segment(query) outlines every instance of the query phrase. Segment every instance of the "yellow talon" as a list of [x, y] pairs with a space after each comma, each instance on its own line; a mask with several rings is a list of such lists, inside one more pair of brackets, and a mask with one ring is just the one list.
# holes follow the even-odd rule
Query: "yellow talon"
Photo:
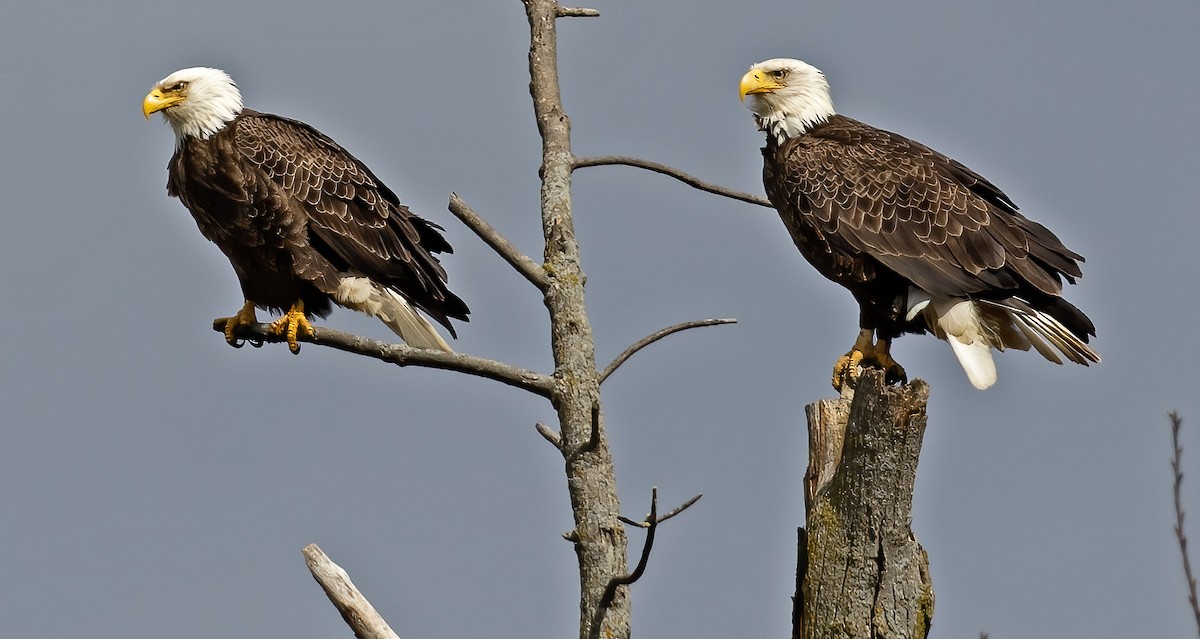
[[313, 337], [314, 330], [304, 314], [304, 303], [298, 299], [284, 315], [270, 325], [269, 332], [274, 335], [285, 335], [290, 351], [295, 354], [299, 354], [300, 348], [298, 341], [298, 336]]
[[843, 386], [848, 384], [853, 389], [860, 375], [859, 368], [867, 358], [867, 352], [873, 353], [875, 348], [873, 330], [863, 328], [860, 332], [851, 351], [839, 358], [835, 364], [832, 381], [832, 387], [841, 393]]
[[833, 388], [841, 392], [844, 386], [855, 387], [861, 374], [860, 368], [877, 368], [885, 371], [885, 383], [907, 383], [906, 371], [890, 356], [890, 339], [879, 339], [876, 343], [871, 329], [862, 329], [851, 351], [839, 358], [835, 364], [832, 380]]
[[849, 383], [852, 388], [859, 377], [859, 368], [864, 357], [863, 353], [857, 349], [855, 349], [839, 358], [835, 365], [832, 383], [835, 390], [841, 391], [843, 385]]
[[240, 347], [239, 339], [235, 335], [237, 328], [244, 325], [255, 324], [258, 322], [255, 310], [255, 303], [249, 300], [245, 300], [243, 307], [232, 317], [224, 318], [225, 322], [224, 334], [226, 340], [231, 346]]

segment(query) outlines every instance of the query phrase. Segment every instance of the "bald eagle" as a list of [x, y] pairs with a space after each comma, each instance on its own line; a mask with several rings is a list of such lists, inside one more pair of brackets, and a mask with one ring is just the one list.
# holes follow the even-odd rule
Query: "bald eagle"
[[823, 276], [849, 289], [860, 306], [860, 333], [851, 351], [837, 361], [832, 381], [836, 389], [855, 377], [859, 366], [882, 367], [891, 381], [906, 381], [905, 371], [890, 355], [890, 344], [899, 334], [930, 332], [949, 343], [974, 387], [988, 389], [997, 380], [991, 349], [1034, 349], [1049, 361], [1062, 364], [1062, 357], [1084, 366], [1101, 359], [1087, 344], [1095, 325], [1084, 313], [1061, 297], [1063, 279], [1075, 284], [1084, 257], [1066, 248], [1051, 231], [1023, 216], [1011, 199], [992, 183], [962, 164], [919, 143], [835, 113], [826, 79], [820, 70], [795, 59], [772, 59], [753, 65], [740, 81], [740, 94], [768, 139], [763, 152], [765, 190], [801, 253]]
[[413, 309], [420, 309], [456, 335], [449, 318], [467, 321], [468, 307], [446, 287], [446, 274], [435, 254], [453, 252], [438, 226], [412, 213], [369, 168], [327, 136], [299, 121], [244, 109], [240, 91], [225, 71], [201, 67], [178, 70], [157, 83], [142, 102], [145, 118], [160, 111], [175, 132], [175, 151], [170, 160], [167, 190], [190, 210], [202, 234], [217, 245], [231, 262], [246, 301], [240, 311], [226, 320], [224, 334], [230, 345], [240, 345], [235, 335], [239, 325], [257, 322], [255, 307], [284, 314], [270, 329], [286, 337], [292, 353], [299, 352], [298, 335], [312, 335], [310, 316], [327, 317], [334, 303], [379, 318], [410, 346], [447, 351], [452, 350], [430, 322]]

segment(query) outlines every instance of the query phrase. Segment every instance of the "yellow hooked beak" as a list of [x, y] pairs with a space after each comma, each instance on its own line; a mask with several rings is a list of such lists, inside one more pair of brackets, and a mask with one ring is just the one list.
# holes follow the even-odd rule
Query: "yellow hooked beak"
[[143, 101], [143, 114], [148, 120], [152, 114], [175, 105], [183, 101], [185, 96], [179, 93], [173, 93], [165, 94], [160, 88], [156, 87], [149, 93], [145, 97]]
[[740, 99], [744, 102], [746, 95], [751, 94], [757, 94], [770, 92], [785, 87], [778, 80], [768, 73], [758, 68], [752, 68], [741, 78], [740, 85]]

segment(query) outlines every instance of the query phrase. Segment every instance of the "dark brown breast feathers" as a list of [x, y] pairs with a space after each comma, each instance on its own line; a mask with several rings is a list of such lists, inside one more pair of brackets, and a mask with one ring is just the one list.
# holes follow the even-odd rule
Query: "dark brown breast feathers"
[[[302, 122], [246, 110], [218, 134], [205, 141], [189, 140], [173, 158], [169, 191], [180, 196], [195, 215], [203, 233], [219, 245], [230, 240], [250, 245], [284, 243], [294, 259], [296, 276], [309, 281], [328, 295], [336, 289], [338, 272], [363, 276], [395, 290], [455, 333], [447, 318], [466, 320], [468, 307], [446, 287], [446, 273], [434, 254], [453, 252], [435, 225], [412, 213], [367, 167], [334, 141]], [[214, 211], [205, 202], [223, 200], [241, 204], [240, 211]]]

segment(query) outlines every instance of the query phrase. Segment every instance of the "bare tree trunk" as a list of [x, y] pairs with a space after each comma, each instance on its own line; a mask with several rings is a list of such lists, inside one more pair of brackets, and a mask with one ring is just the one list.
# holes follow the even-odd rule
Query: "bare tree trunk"
[[866, 370], [851, 397], [820, 401], [807, 407], [811, 457], [805, 479], [807, 529], [800, 529], [793, 639], [861, 638], [922, 639], [928, 635], [934, 602], [927, 555], [911, 531], [911, 509], [916, 471], [926, 424], [927, 385], [920, 380], [898, 388], [885, 385], [881, 372]]
[[575, 528], [568, 536], [575, 545], [580, 571], [580, 638], [585, 639], [591, 635], [622, 639], [630, 637], [630, 604], [626, 587], [619, 588], [603, 617], [603, 632], [591, 632], [590, 626], [610, 581], [626, 574], [627, 537], [620, 516], [614, 469], [600, 412], [599, 375], [595, 360], [593, 337], [584, 302], [584, 280], [571, 212], [571, 176], [574, 160], [570, 146], [570, 124], [562, 106], [558, 80], [556, 26], [561, 9], [555, 0], [524, 0], [531, 31], [529, 62], [534, 110], [543, 145], [541, 204], [543, 227], [546, 241], [544, 269], [548, 277], [545, 299], [552, 325], [551, 342], [555, 366], [552, 401], [557, 411]]

